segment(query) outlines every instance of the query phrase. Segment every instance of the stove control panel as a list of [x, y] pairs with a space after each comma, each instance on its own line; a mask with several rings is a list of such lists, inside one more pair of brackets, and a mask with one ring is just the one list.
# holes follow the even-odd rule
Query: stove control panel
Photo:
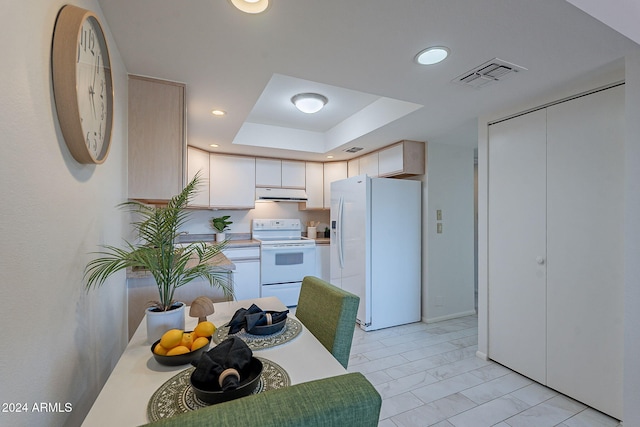
[[277, 230], [301, 230], [301, 223], [299, 219], [254, 219], [253, 222], [252, 228], [254, 231]]

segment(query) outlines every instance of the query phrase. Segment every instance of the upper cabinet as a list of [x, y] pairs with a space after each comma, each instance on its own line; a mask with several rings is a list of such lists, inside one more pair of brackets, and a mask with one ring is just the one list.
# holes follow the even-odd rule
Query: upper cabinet
[[130, 75], [129, 79], [128, 92], [128, 198], [149, 201], [165, 201], [180, 193], [184, 186], [186, 141], [185, 136], [185, 85], [177, 83]]
[[425, 142], [404, 140], [393, 145], [378, 152], [378, 176], [383, 177], [403, 177], [415, 175], [421, 175], [425, 173]]
[[330, 206], [330, 184], [335, 181], [347, 178], [347, 161], [338, 161], [334, 162], [324, 163], [324, 192], [323, 196], [324, 200], [324, 208], [329, 210]]
[[255, 205], [256, 159], [252, 157], [247, 157], [227, 155], [210, 154], [210, 177], [209, 181], [210, 189], [210, 206], [214, 208], [237, 209], [253, 209]]
[[299, 161], [282, 160], [282, 188], [292, 188], [305, 189], [306, 185], [305, 162]]
[[301, 208], [308, 209], [324, 209], [324, 170], [323, 163], [315, 162], [307, 162], [305, 170], [306, 180], [306, 186], [307, 202], [303, 203], [300, 203]]
[[256, 158], [256, 187], [294, 188], [305, 189], [305, 162], [262, 158]]
[[209, 153], [199, 149], [191, 147], [187, 147], [187, 182], [190, 182], [199, 172], [201, 182], [195, 195], [189, 204], [190, 207], [202, 207], [207, 208], [211, 205], [209, 201], [210, 193], [209, 178], [210, 164]]
[[378, 156], [379, 152], [374, 152], [363, 156], [359, 158], [359, 175], [365, 174], [371, 177], [378, 177], [379, 173]]

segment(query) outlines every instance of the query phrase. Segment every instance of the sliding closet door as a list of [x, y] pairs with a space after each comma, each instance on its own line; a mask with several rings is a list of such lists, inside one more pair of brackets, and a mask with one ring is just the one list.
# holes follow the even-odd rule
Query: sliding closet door
[[489, 179], [488, 226], [489, 357], [539, 382], [545, 383], [546, 337], [546, 276], [545, 269], [546, 247], [546, 112], [542, 110], [489, 126]]
[[623, 293], [623, 263], [624, 85], [550, 107], [547, 112], [548, 187], [547, 244], [547, 385], [615, 417], [622, 417]]

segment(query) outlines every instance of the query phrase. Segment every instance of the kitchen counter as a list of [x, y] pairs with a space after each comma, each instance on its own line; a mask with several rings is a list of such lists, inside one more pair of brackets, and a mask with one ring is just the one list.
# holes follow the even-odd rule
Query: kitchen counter
[[[231, 271], [235, 270], [236, 267], [234, 263], [227, 258], [223, 253], [219, 253], [209, 261], [209, 265], [210, 264], [222, 270]], [[151, 273], [146, 269], [135, 269], [127, 268], [127, 279], [135, 279], [142, 278], [151, 277]], [[195, 259], [193, 262], [191, 261], [186, 265], [189, 267], [195, 265]]]
[[330, 243], [330, 238], [319, 237], [315, 239], [316, 245], [329, 245]]

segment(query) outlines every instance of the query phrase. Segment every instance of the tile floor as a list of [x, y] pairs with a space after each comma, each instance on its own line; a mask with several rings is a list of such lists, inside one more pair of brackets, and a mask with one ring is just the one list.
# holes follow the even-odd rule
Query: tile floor
[[619, 426], [618, 421], [561, 394], [538, 384], [494, 362], [481, 360], [475, 356], [477, 348], [477, 316], [470, 316], [431, 324], [416, 323], [367, 333], [356, 327], [348, 370], [362, 372], [378, 390], [383, 399], [379, 427], [409, 427], [426, 426], [449, 427], [516, 427], [525, 426], [596, 427]]

